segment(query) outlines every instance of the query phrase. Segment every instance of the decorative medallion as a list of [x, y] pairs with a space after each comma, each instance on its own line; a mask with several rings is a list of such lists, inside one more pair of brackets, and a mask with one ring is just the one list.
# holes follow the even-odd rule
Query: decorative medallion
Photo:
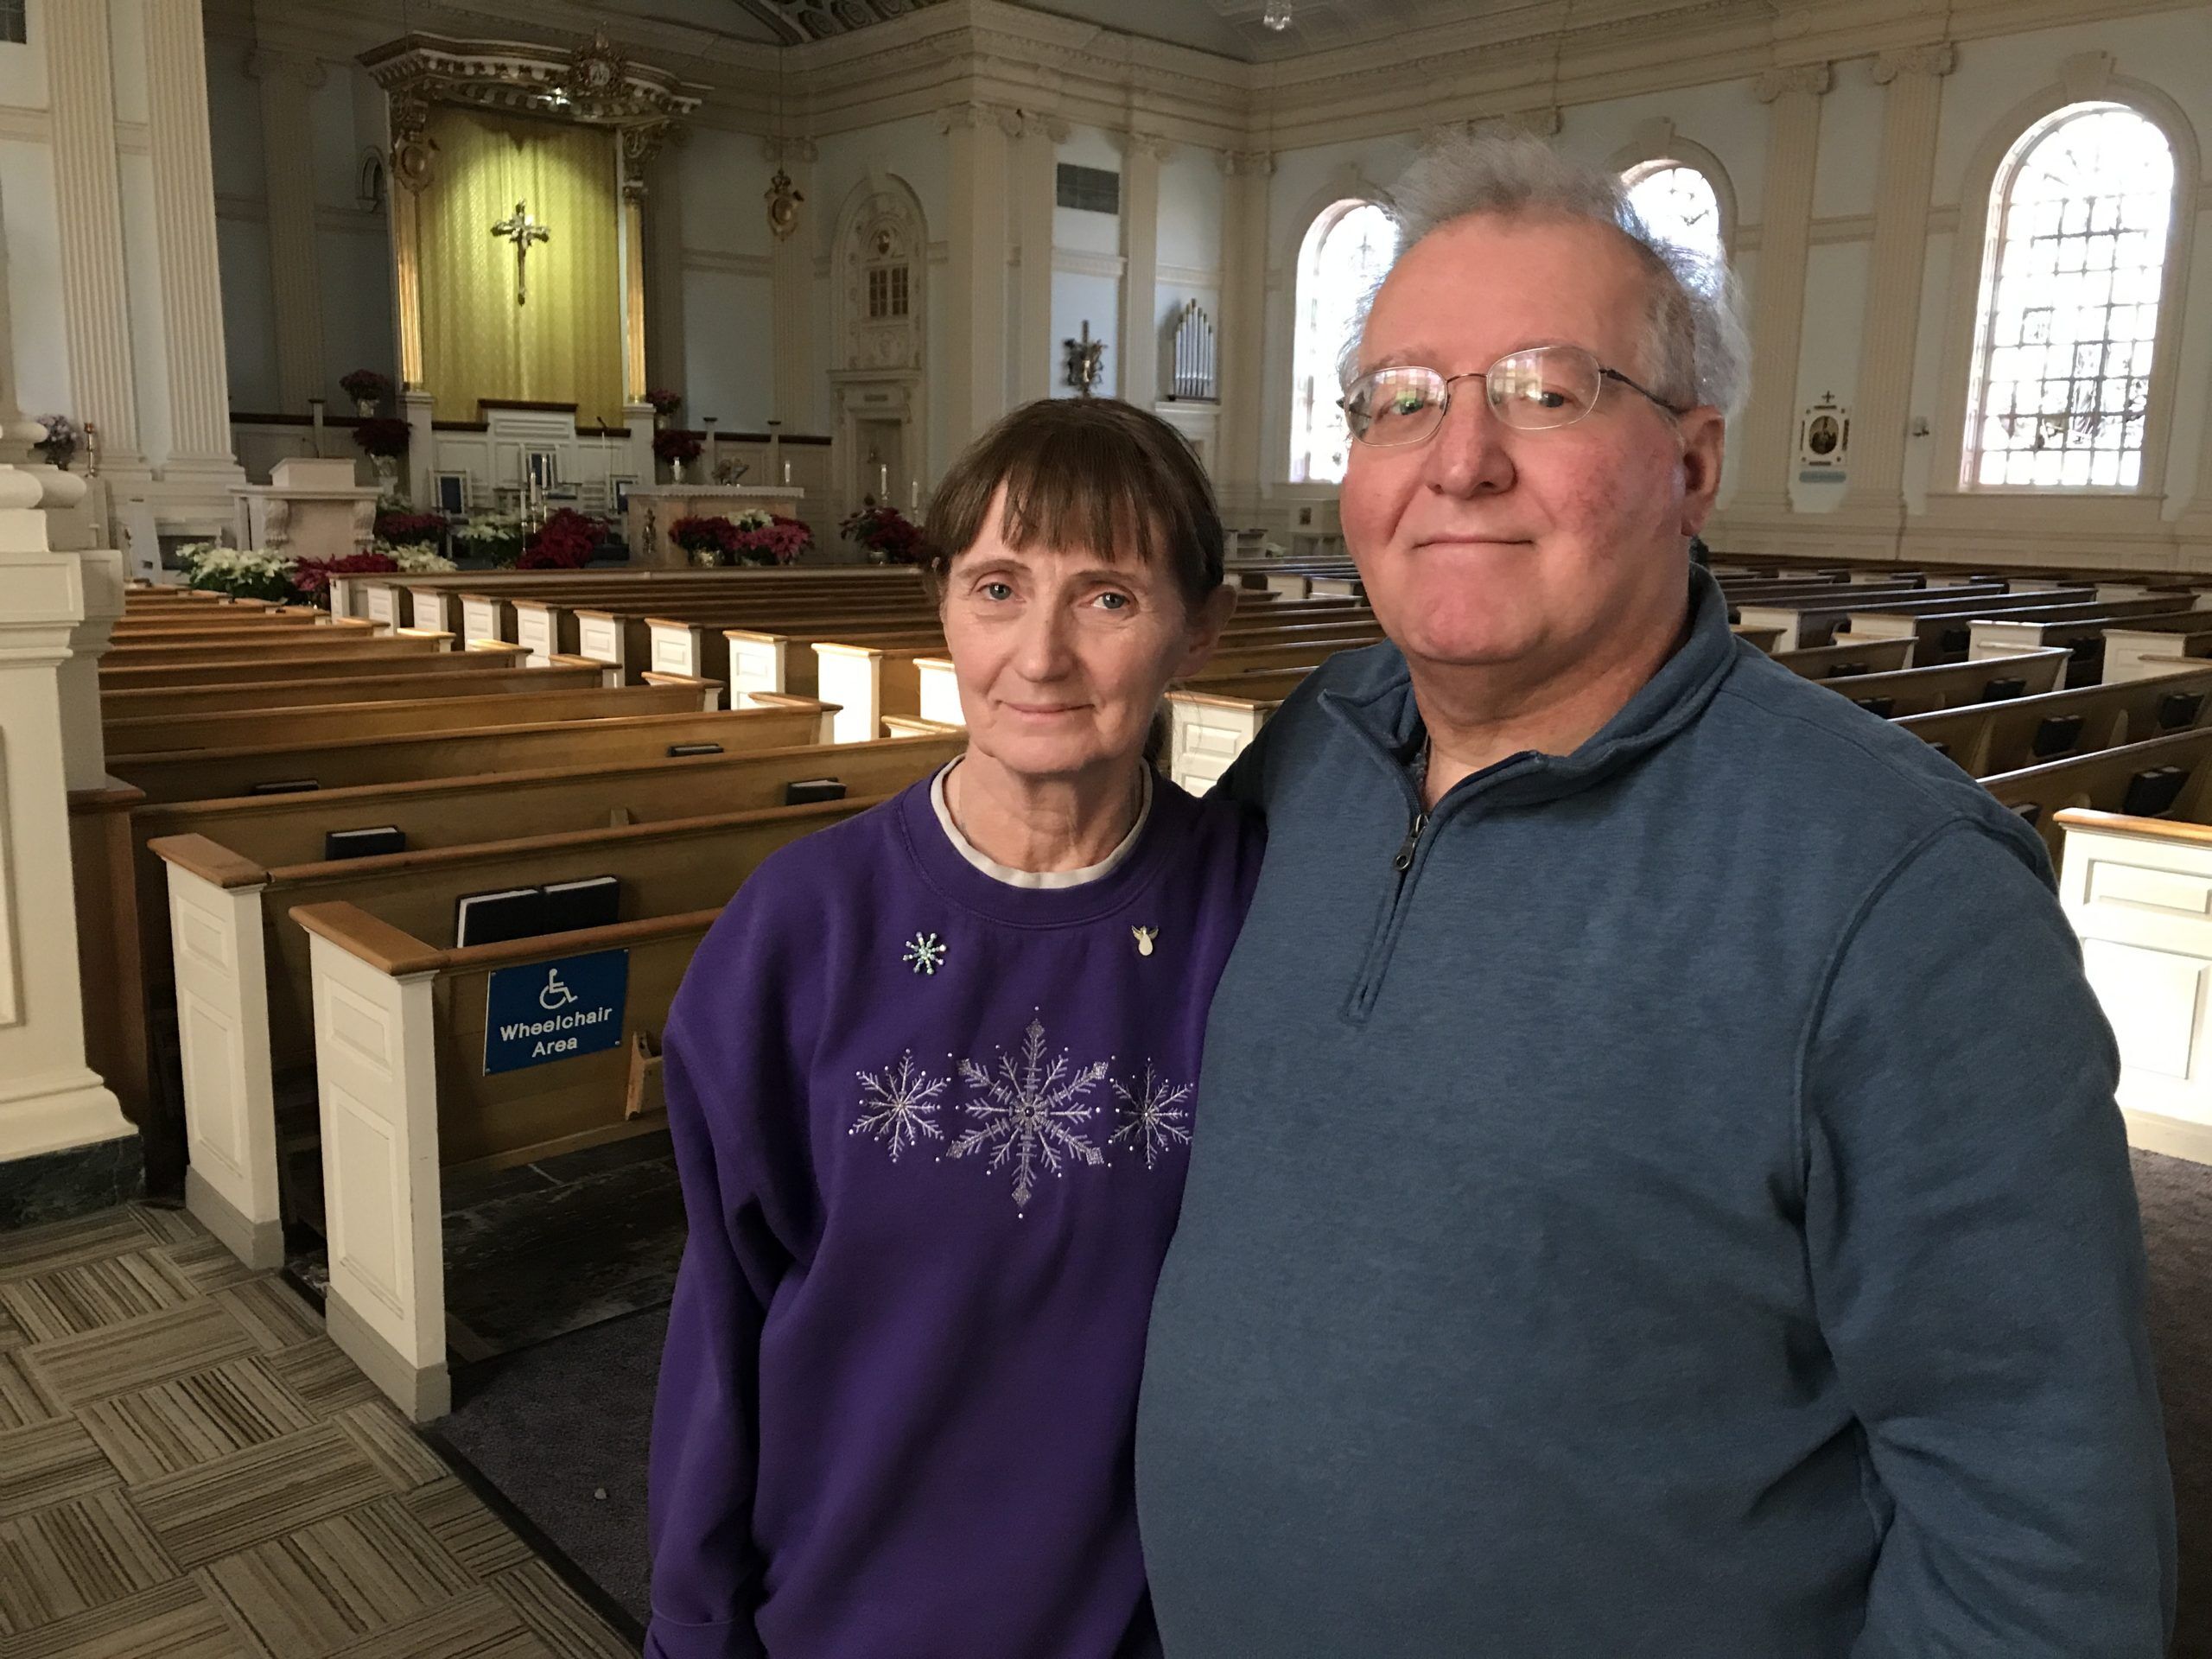
[[918, 974], [933, 976], [945, 958], [947, 947], [934, 932], [925, 934], [918, 932], [906, 944], [902, 962]]
[[805, 200], [780, 164], [772, 176], [765, 196], [767, 205], [767, 217], [772, 232], [778, 240], [787, 239], [798, 228], [798, 206]]

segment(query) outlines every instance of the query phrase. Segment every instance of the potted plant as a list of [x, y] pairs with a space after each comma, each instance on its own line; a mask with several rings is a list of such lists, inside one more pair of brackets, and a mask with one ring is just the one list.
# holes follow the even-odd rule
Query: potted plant
[[737, 550], [738, 527], [726, 516], [687, 515], [671, 523], [668, 531], [669, 540], [685, 551], [691, 564], [711, 568], [731, 563]]
[[799, 520], [754, 509], [740, 515], [735, 522], [737, 557], [743, 564], [762, 566], [786, 566], [813, 548], [813, 538], [810, 528]]
[[36, 417], [46, 432], [46, 438], [30, 446], [51, 464], [65, 471], [82, 441], [81, 432], [67, 416], [56, 414]]
[[554, 512], [529, 540], [518, 563], [518, 569], [579, 569], [588, 563], [603, 539], [603, 527], [595, 520], [575, 509], [563, 508]]
[[381, 401], [391, 394], [393, 382], [381, 372], [361, 367], [342, 376], [338, 384], [354, 401], [358, 415], [365, 417], [373, 416]]
[[657, 432], [652, 442], [655, 457], [670, 464], [672, 481], [680, 485], [683, 480], [683, 467], [686, 463], [697, 458], [702, 451], [702, 434], [689, 429], [671, 428]]
[[523, 518], [515, 514], [486, 514], [472, 518], [454, 531], [454, 542], [457, 550], [467, 563], [488, 566], [513, 566], [524, 550], [526, 531]]
[[397, 544], [436, 547], [445, 532], [446, 523], [442, 514], [405, 512], [381, 512], [375, 516], [374, 534], [378, 542]]
[[682, 403], [681, 394], [666, 388], [649, 389], [644, 395], [644, 401], [653, 409], [657, 427], [664, 427]]
[[894, 507], [886, 505], [861, 509], [841, 522], [841, 534], [868, 551], [872, 563], [913, 564], [919, 561], [924, 543], [920, 529]]
[[179, 547], [173, 556], [189, 588], [287, 604], [298, 597], [293, 562], [269, 551], [242, 551], [213, 543], [197, 543]]
[[335, 575], [365, 574], [439, 574], [454, 570], [454, 563], [419, 543], [377, 542], [365, 550], [331, 559], [299, 558], [294, 562], [293, 586], [303, 600], [327, 607], [330, 578]]

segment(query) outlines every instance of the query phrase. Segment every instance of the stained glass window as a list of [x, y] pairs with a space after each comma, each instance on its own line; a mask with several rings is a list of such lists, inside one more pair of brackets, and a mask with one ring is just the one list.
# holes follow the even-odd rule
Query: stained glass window
[[1630, 177], [1629, 199], [1647, 227], [1662, 239], [1705, 257], [1716, 264], [1726, 258], [1719, 201], [1712, 183], [1699, 168], [1684, 163], [1662, 162]]
[[1316, 219], [1304, 242], [1298, 268], [1294, 368], [1294, 389], [1289, 478], [1295, 482], [1337, 482], [1342, 480], [1351, 440], [1338, 405], [1338, 360], [1362, 296], [1381, 278], [1396, 246], [1395, 226], [1386, 211], [1370, 202], [1353, 200], [1336, 204]]
[[2132, 108], [2100, 102], [2070, 105], [2030, 130], [2007, 156], [1993, 194], [1962, 474], [1967, 486], [2133, 488], [2139, 486], [2175, 174], [2172, 153], [2159, 128]]

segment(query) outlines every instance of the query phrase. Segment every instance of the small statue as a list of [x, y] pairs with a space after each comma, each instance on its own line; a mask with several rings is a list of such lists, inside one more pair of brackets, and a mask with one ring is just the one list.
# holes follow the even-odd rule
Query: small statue
[[1091, 396], [1103, 377], [1103, 359], [1107, 348], [1106, 342], [1090, 339], [1087, 320], [1081, 325], [1081, 338], [1063, 340], [1066, 352], [1066, 384], [1084, 397]]

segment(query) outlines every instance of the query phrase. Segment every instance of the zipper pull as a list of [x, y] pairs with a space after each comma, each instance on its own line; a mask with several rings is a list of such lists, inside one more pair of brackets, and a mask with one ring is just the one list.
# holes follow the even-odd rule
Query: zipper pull
[[1418, 842], [1429, 820], [1429, 814], [1425, 810], [1417, 813], [1413, 819], [1406, 836], [1393, 860], [1395, 868], [1401, 875], [1408, 872], [1414, 860]]

